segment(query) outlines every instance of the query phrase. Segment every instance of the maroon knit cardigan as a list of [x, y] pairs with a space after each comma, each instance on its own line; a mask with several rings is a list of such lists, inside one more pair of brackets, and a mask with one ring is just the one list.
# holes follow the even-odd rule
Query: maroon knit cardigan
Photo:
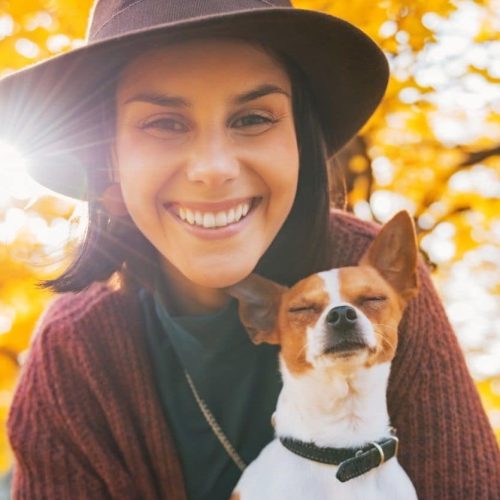
[[[151, 363], [148, 357], [140, 307], [136, 296], [96, 284], [84, 292], [63, 295], [56, 300], [43, 317], [33, 338], [29, 355], [22, 369], [8, 418], [8, 434], [16, 459], [13, 481], [13, 499], [40, 500], [114, 499], [125, 500], [182, 500], [186, 498], [181, 468], [155, 387]], [[420, 293], [407, 307], [399, 329], [399, 346], [392, 367], [388, 390], [389, 414], [400, 438], [400, 462], [412, 479], [420, 499], [489, 500], [500, 499], [500, 463], [498, 447], [467, 369], [455, 336], [424, 264], [419, 261]], [[333, 211], [331, 220], [335, 247], [332, 268], [356, 264], [378, 231], [378, 226], [359, 220], [345, 212]]]

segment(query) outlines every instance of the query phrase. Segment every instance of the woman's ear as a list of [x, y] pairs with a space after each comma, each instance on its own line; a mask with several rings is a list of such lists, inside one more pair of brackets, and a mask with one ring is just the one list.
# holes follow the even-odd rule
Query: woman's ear
[[109, 185], [103, 192], [99, 198], [99, 202], [109, 215], [120, 217], [129, 215], [129, 213], [125, 203], [123, 197], [120, 184], [115, 182]]

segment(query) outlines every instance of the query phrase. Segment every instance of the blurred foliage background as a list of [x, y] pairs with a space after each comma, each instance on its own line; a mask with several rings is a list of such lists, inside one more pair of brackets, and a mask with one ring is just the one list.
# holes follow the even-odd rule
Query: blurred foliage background
[[[361, 132], [338, 156], [346, 175], [347, 208], [359, 217], [383, 223], [401, 208], [406, 208], [415, 218], [421, 248], [433, 270], [433, 277], [455, 329], [494, 429], [500, 441], [500, 88], [500, 1], [394, 0], [294, 0], [297, 7], [322, 10], [346, 19], [360, 27], [380, 44], [389, 59], [392, 75], [385, 99], [374, 116]], [[36, 185], [24, 172], [22, 153], [0, 142], [0, 475], [9, 470], [13, 460], [5, 432], [5, 424], [18, 373], [27, 352], [35, 323], [52, 296], [36, 287], [37, 280], [53, 276], [62, 270], [85, 228], [85, 204], [58, 196]], [[0, 0], [0, 76], [83, 44], [92, 0]]]

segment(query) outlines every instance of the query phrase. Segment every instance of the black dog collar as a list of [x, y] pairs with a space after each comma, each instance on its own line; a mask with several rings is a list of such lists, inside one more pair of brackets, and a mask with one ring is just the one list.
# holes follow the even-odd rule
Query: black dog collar
[[380, 465], [389, 459], [397, 455], [399, 442], [398, 438], [394, 435], [379, 441], [371, 442], [362, 448], [340, 448], [318, 447], [312, 443], [307, 443], [290, 438], [280, 438], [280, 442], [290, 451], [304, 458], [326, 464], [335, 465], [339, 465], [336, 476], [339, 481], [344, 482], [359, 476]]

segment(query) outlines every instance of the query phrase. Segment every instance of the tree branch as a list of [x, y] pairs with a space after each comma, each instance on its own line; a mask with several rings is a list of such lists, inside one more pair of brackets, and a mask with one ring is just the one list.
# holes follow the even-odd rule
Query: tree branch
[[475, 152], [467, 153], [466, 160], [459, 164], [462, 167], [470, 166], [480, 162], [487, 158], [493, 156], [500, 155], [500, 145], [499, 145], [489, 149], [480, 150]]

